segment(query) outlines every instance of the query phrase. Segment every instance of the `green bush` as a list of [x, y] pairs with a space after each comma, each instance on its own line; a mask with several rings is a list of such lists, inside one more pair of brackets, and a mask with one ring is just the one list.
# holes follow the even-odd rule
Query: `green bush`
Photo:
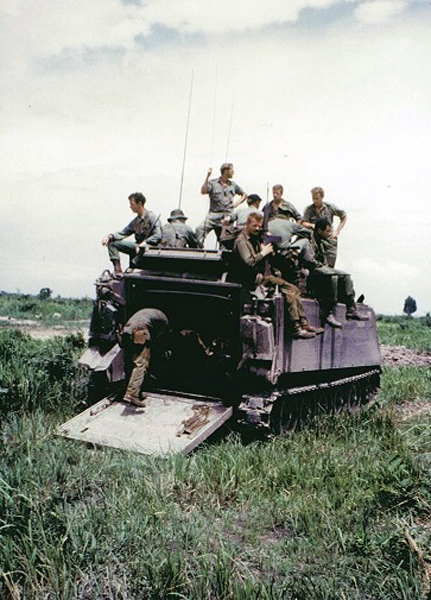
[[46, 341], [36, 340], [16, 329], [0, 329], [0, 414], [4, 415], [12, 411], [30, 411], [37, 407], [41, 407], [45, 411], [49, 412], [69, 409], [85, 397], [87, 376], [82, 372], [77, 363], [78, 354], [83, 350], [85, 342], [81, 334], [70, 335], [63, 338], [56, 337]]

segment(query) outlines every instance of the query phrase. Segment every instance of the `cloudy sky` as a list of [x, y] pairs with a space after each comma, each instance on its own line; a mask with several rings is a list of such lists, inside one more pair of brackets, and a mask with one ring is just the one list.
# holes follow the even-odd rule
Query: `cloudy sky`
[[1, 129], [0, 290], [36, 293], [46, 285], [62, 296], [93, 296], [93, 280], [109, 263], [100, 239], [107, 233], [121, 229], [131, 218], [126, 197], [135, 190], [145, 193], [149, 207], [165, 220], [171, 209], [178, 207], [190, 92], [191, 106], [181, 205], [193, 227], [205, 216], [209, 200], [198, 192], [210, 164], [216, 171], [226, 158], [235, 164], [235, 180], [248, 192], [266, 197], [267, 186], [279, 182], [285, 185], [285, 196], [302, 211], [310, 201], [310, 188], [318, 184], [325, 189], [327, 200], [348, 211], [348, 223], [340, 236], [339, 267], [352, 272], [356, 288], [379, 313], [401, 313], [405, 296], [414, 295], [421, 315], [431, 310], [429, 191], [431, 187], [431, 2], [423, 0], [221, 0], [2, 0], [0, 5]]

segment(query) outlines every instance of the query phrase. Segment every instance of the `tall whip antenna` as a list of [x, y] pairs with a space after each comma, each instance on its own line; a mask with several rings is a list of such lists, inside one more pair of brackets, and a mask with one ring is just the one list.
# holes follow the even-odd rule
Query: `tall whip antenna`
[[184, 148], [183, 161], [182, 169], [180, 186], [179, 203], [179, 207], [181, 210], [182, 197], [183, 187], [184, 175], [186, 155], [187, 149], [188, 137], [190, 117], [191, 106], [193, 86], [194, 76], [194, 71], [192, 71], [189, 99], [188, 111], [185, 138]]
[[213, 122], [212, 127], [211, 153], [210, 154], [210, 166], [212, 166], [213, 160], [214, 143], [215, 133], [216, 112], [217, 102], [217, 97], [218, 75], [218, 66], [216, 65], [215, 81], [214, 98]]
[[228, 134], [228, 138], [227, 142], [226, 153], [225, 162], [227, 162], [228, 158], [229, 149], [231, 132], [233, 116], [234, 108], [234, 97], [232, 100], [232, 104], [230, 118]]

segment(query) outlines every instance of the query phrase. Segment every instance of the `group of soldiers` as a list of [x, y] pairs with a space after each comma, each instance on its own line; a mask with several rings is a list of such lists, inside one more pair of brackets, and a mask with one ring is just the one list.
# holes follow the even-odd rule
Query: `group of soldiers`
[[[204, 221], [194, 230], [186, 223], [187, 218], [181, 209], [174, 209], [163, 228], [155, 213], [145, 209], [146, 197], [140, 192], [132, 193], [128, 199], [135, 218], [119, 232], [109, 234], [102, 239], [102, 244], [107, 246], [115, 277], [122, 277], [120, 253], [127, 253], [133, 259], [147, 246], [203, 248], [205, 239], [212, 230], [221, 246], [232, 250], [228, 279], [239, 283], [253, 295], [260, 289], [267, 295], [278, 289], [284, 296], [293, 338], [310, 339], [324, 332], [324, 327], [311, 325], [307, 320], [301, 300], [304, 291], [320, 300], [321, 324], [341, 329], [342, 323], [336, 319], [335, 310], [338, 301], [346, 304], [346, 319], [363, 320], [369, 318], [357, 311], [353, 283], [349, 274], [336, 268], [338, 237], [347, 220], [346, 212], [333, 204], [324, 201], [324, 190], [318, 186], [311, 190], [312, 202], [301, 215], [294, 205], [283, 198], [283, 187], [278, 184], [272, 187], [272, 199], [260, 210], [262, 199], [256, 194], [248, 194], [233, 180], [234, 170], [232, 163], [223, 163], [220, 168], [220, 177], [211, 179], [213, 169], [209, 169], [201, 188], [201, 194], [209, 196], [210, 206]], [[145, 328], [138, 322], [133, 331], [145, 331], [147, 338], [151, 333], [153, 321], [157, 324], [160, 319], [146, 314]], [[125, 399], [136, 398], [136, 381], [133, 390], [129, 389]], [[144, 360], [146, 370], [149, 358]], [[300, 284], [306, 278], [306, 286]], [[334, 218], [339, 221], [335, 227]]]

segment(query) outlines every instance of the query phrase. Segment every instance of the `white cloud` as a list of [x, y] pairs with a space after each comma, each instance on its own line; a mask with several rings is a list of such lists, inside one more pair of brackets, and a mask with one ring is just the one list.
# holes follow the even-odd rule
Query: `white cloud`
[[368, 24], [380, 24], [385, 22], [404, 11], [408, 6], [408, 0], [368, 0], [360, 4], [355, 10], [355, 15], [359, 21]]
[[[63, 48], [72, 47], [76, 48], [110, 46], [119, 45], [129, 47], [133, 42], [134, 36], [140, 33], [148, 34], [154, 24], [173, 28], [182, 32], [209, 34], [214, 33], [237, 32], [247, 29], [257, 29], [273, 23], [296, 22], [301, 11], [307, 8], [326, 8], [340, 1], [336, 0], [272, 0], [270, 6], [260, 0], [220, 0], [216, 3], [211, 0], [183, 0], [177, 3], [170, 0], [153, 0], [141, 4], [124, 4], [117, 0], [104, 0], [98, 3], [80, 0], [45, 0], [41, 3], [31, 3], [26, 0], [3, 0], [0, 10], [4, 34], [17, 35], [21, 31], [25, 36], [24, 46], [47, 54], [59, 52]], [[15, 31], [10, 31], [12, 23]]]
[[[92, 280], [107, 263], [106, 250], [99, 244], [102, 235], [125, 224], [130, 217], [126, 194], [139, 189], [147, 195], [149, 207], [165, 218], [178, 200], [191, 70], [195, 76], [182, 205], [193, 227], [203, 218], [209, 201], [198, 193], [208, 165], [216, 169], [225, 158], [232, 101], [234, 109], [228, 158], [235, 163], [237, 181], [248, 191], [266, 197], [266, 181], [285, 183], [286, 195], [301, 211], [308, 202], [312, 185], [323, 185], [329, 200], [348, 210], [349, 220], [340, 239], [340, 267], [353, 273], [358, 292], [363, 292], [380, 313], [397, 309], [408, 294], [415, 296], [421, 308], [431, 296], [431, 278], [423, 275], [422, 257], [430, 254], [428, 197], [431, 186], [428, 158], [431, 154], [429, 89], [431, 85], [429, 36], [425, 20], [399, 20], [384, 28], [363, 27], [351, 20], [324, 26], [325, 10], [315, 31], [311, 19], [306, 28], [289, 27], [289, 36], [276, 29], [258, 29], [272, 22], [294, 22], [302, 8], [335, 5], [335, 1], [285, 0], [265, 5], [254, 1], [237, 3], [179, 2], [152, 0], [141, 6], [106, 0], [102, 2], [45, 0], [39, 4], [4, 0], [0, 6], [3, 22], [0, 38], [3, 124], [0, 172], [3, 182], [0, 210], [2, 231], [0, 253], [9, 267], [4, 274], [5, 289], [23, 288], [33, 278], [36, 291], [47, 284], [61, 294], [69, 293], [68, 275], [72, 272], [77, 296], [86, 292]], [[202, 44], [177, 41], [143, 51], [134, 45], [133, 37], [157, 22], [182, 32], [208, 35]], [[103, 59], [85, 62], [93, 48], [124, 47], [125, 55], [107, 54]], [[33, 64], [50, 55], [60, 56], [59, 68], [34, 71]], [[61, 68], [61, 57], [67, 59], [67, 51], [77, 57], [75, 68]], [[40, 272], [25, 259], [33, 254], [41, 259]], [[68, 265], [63, 285], [57, 255]], [[26, 224], [16, 217], [25, 198]], [[379, 258], [372, 263], [356, 263], [358, 256]], [[218, 68], [217, 104], [214, 108], [216, 64]], [[238, 32], [247, 27], [255, 32], [242, 37]], [[51, 271], [55, 284], [45, 278]], [[214, 132], [214, 152], [209, 155]], [[215, 107], [215, 132], [212, 126]]]

